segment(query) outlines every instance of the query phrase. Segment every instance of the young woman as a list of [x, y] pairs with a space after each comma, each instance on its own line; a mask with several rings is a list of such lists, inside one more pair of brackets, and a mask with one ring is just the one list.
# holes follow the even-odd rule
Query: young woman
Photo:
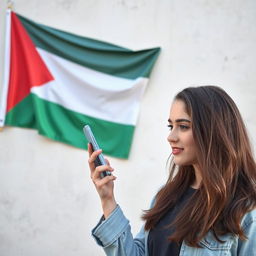
[[234, 102], [221, 88], [214, 86], [189, 87], [177, 94], [171, 107], [169, 119], [170, 134], [168, 138], [172, 151], [172, 157], [170, 165], [170, 174], [166, 183], [156, 195], [149, 210], [145, 211], [143, 217], [145, 224], [134, 239], [131, 234], [129, 222], [124, 215], [120, 207], [115, 200], [113, 190], [115, 177], [111, 175], [100, 179], [100, 173], [107, 170], [114, 171], [110, 165], [95, 168], [94, 161], [101, 151], [92, 152], [91, 145], [88, 146], [91, 176], [102, 202], [103, 216], [97, 226], [93, 229], [92, 233], [99, 245], [103, 247], [107, 255], [124, 256], [177, 256], [203, 256], [212, 255], [216, 256], [229, 255], [251, 256], [256, 255], [256, 164], [254, 159], [244, 123]]

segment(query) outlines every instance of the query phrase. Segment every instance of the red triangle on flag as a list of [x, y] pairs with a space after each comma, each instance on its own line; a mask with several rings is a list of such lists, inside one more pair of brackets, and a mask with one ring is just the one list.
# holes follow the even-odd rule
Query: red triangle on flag
[[44, 62], [37, 51], [34, 44], [20, 21], [13, 11], [11, 14], [11, 45], [10, 68], [10, 74], [8, 94], [7, 107], [7, 112], [10, 110], [30, 93], [30, 89], [35, 86], [40, 86], [54, 79]]

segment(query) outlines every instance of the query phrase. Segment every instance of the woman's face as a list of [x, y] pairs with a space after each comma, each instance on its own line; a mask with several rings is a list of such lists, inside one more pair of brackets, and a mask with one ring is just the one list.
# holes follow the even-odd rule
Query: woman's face
[[168, 120], [170, 129], [170, 133], [167, 139], [171, 146], [174, 159], [174, 163], [179, 166], [190, 165], [197, 165], [196, 148], [192, 132], [192, 121], [186, 110], [184, 102], [180, 100], [175, 100], [171, 106], [170, 115]]

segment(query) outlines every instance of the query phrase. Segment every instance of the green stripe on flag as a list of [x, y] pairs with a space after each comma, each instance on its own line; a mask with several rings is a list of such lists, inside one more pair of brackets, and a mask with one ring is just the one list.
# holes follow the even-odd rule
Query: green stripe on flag
[[122, 78], [135, 79], [139, 77], [149, 77], [150, 73], [157, 58], [160, 52], [160, 48], [155, 48], [137, 51], [132, 51], [128, 49], [104, 42], [76, 35], [36, 23], [20, 15], [17, 15], [36, 46], [52, 53], [76, 63], [95, 70]]
[[40, 134], [57, 141], [63, 142], [80, 148], [87, 149], [87, 142], [84, 136], [82, 129], [85, 124], [91, 125], [93, 132], [94, 132], [100, 147], [103, 149], [105, 154], [121, 158], [128, 158], [135, 126], [130, 125], [126, 125], [105, 121], [78, 113], [64, 108], [57, 104], [44, 100], [33, 94], [30, 94], [7, 114], [6, 119], [6, 125], [36, 129], [37, 129]]

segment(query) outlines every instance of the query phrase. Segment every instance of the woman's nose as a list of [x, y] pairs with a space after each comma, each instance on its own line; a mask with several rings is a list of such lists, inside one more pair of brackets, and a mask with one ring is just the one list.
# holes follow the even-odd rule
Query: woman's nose
[[167, 138], [168, 142], [171, 142], [169, 143], [173, 142], [177, 142], [178, 141], [178, 137], [177, 132], [176, 133], [173, 129], [169, 134]]

